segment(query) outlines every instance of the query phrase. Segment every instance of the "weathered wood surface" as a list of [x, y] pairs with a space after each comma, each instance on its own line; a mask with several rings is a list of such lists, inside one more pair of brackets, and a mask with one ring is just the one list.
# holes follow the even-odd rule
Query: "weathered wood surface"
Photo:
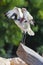
[[41, 56], [37, 53], [31, 49], [21, 43], [20, 44], [20, 45], [16, 53], [17, 53], [18, 56], [28, 64], [31, 65], [43, 65], [43, 57]]
[[13, 58], [10, 62], [10, 65], [29, 65], [27, 64], [23, 61], [23, 60], [18, 57], [15, 57], [17, 58]]
[[12, 58], [8, 58], [8, 59], [1, 57], [0, 58], [0, 65], [27, 65], [23, 60], [18, 57]]

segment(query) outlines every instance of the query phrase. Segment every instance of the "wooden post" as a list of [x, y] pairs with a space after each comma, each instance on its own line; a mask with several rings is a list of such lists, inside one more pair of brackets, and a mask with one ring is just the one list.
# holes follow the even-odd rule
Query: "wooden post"
[[37, 53], [31, 49], [21, 43], [20, 42], [20, 46], [19, 46], [17, 51], [17, 55], [28, 64], [31, 65], [43, 65], [43, 57], [41, 56]]

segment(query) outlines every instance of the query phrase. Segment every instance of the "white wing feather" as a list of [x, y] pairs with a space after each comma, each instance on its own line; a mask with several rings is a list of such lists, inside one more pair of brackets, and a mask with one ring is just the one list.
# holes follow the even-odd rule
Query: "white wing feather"
[[[24, 19], [21, 24], [20, 21], [16, 20], [14, 20], [15, 24], [22, 30], [20, 31], [29, 32], [27, 33], [31, 36], [34, 36], [34, 33], [31, 28], [30, 25], [29, 21], [32, 20], [33, 18], [27, 10], [25, 9], [26, 10], [22, 12], [22, 9], [20, 8], [15, 7], [15, 8], [11, 10], [6, 13], [8, 18], [10, 18], [15, 12], [17, 15], [18, 20], [19, 18], [23, 18], [24, 16]], [[26, 23], [24, 22], [26, 19], [27, 22]], [[12, 20], [14, 18], [13, 16]], [[32, 22], [33, 21], [31, 21], [31, 22]]]

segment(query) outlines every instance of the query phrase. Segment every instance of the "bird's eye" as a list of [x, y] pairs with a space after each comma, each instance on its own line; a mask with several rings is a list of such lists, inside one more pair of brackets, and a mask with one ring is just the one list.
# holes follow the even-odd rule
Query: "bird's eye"
[[15, 13], [10, 17], [15, 20], [17, 19], [17, 14]]

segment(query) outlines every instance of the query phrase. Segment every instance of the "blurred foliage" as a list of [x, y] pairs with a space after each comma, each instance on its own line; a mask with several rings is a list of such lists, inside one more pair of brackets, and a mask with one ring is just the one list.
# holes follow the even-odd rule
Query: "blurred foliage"
[[[14, 47], [18, 46], [20, 41], [21, 41], [21, 38], [22, 38], [22, 33], [21, 32], [21, 30], [16, 25], [13, 20], [11, 20], [5, 17], [5, 13], [14, 7], [17, 6], [17, 7], [21, 7], [21, 8], [24, 7], [27, 8], [27, 9], [32, 15], [34, 17], [34, 20], [35, 20], [35, 25], [34, 26], [32, 26], [33, 31], [37, 34], [34, 36], [34, 38], [32, 37], [32, 43], [34, 47], [35, 44], [39, 44], [36, 48], [36, 49], [38, 53], [42, 54], [43, 53], [43, 0], [0, 0], [0, 56], [3, 56], [3, 57], [11, 57], [12, 50], [13, 48], [15, 49]], [[31, 39], [31, 38], [28, 38], [28, 39]], [[15, 50], [13, 52], [15, 52]], [[33, 39], [35, 39], [33, 40]], [[36, 42], [34, 43], [34, 42]], [[29, 36], [28, 36], [29, 37]], [[27, 40], [28, 41], [28, 40]], [[28, 43], [29, 43], [29, 42]], [[31, 43], [30, 43], [31, 44]]]

